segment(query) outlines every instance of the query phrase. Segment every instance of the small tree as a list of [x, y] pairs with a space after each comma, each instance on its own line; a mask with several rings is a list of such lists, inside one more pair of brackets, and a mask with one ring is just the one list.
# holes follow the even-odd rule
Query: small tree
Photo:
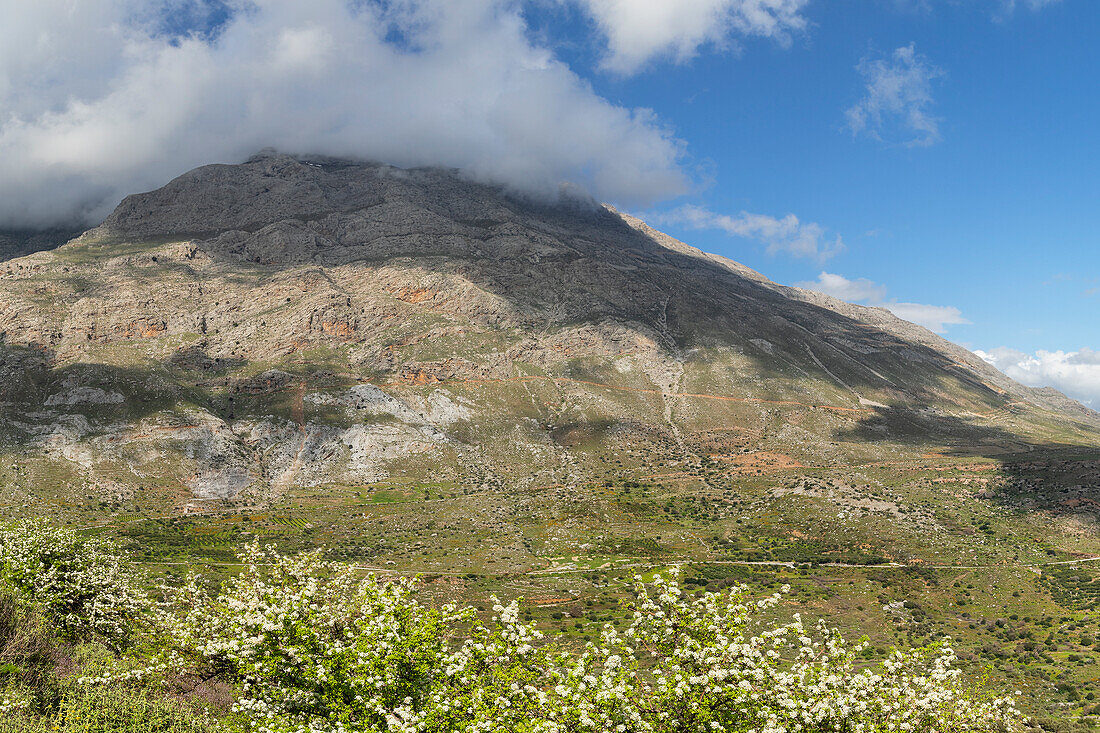
[[342, 566], [320, 560], [320, 550], [290, 558], [252, 545], [240, 555], [246, 567], [215, 596], [209, 595], [193, 577], [173, 594], [173, 612], [162, 616], [163, 627], [173, 644], [174, 657], [209, 676], [219, 674], [238, 683], [241, 693], [234, 710], [243, 713], [258, 731], [384, 731], [405, 710], [422, 710], [446, 661], [446, 638], [450, 623], [458, 619], [452, 609], [436, 610], [421, 605], [411, 596], [415, 585], [410, 579], [387, 583], [359, 579]]
[[47, 621], [55, 626], [62, 635], [77, 640], [100, 639], [116, 646], [126, 642], [137, 621], [148, 613], [151, 602], [142, 588], [141, 574], [125, 553], [107, 539], [81, 535], [42, 521], [28, 522], [0, 531], [0, 578], [14, 588], [21, 600], [36, 606]]

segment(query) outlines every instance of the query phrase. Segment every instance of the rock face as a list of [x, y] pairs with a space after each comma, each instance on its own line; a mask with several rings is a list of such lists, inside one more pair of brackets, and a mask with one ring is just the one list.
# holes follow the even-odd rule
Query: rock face
[[548, 205], [518, 199], [450, 172], [265, 154], [240, 165], [201, 167], [152, 192], [129, 196], [103, 224], [57, 249], [0, 263], [0, 450], [20, 456], [6, 477], [31, 494], [34, 477], [52, 471], [76, 492], [128, 493], [153, 484], [175, 488], [180, 500], [266, 501], [296, 487], [361, 484], [399, 477], [447, 480], [469, 488], [582, 481], [625, 468], [692, 466], [758, 452], [790, 464], [857, 461], [944, 449], [991, 455], [1068, 442], [1096, 445], [1100, 416], [1049, 390], [1032, 390], [1016, 384], [964, 349], [879, 309], [850, 305], [816, 293], [781, 286], [734, 262], [699, 251], [612, 209], [581, 200]]

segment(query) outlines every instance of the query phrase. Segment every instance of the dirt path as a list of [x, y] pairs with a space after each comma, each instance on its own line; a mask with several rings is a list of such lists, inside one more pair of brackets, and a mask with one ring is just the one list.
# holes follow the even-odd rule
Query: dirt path
[[[1100, 562], [1100, 556], [1070, 560], [1027, 564], [975, 565], [931, 564], [909, 565], [898, 563], [862, 564], [836, 563], [820, 563], [817, 567], [844, 569], [885, 569], [912, 568], [941, 570], [1038, 569], [1050, 566]], [[625, 569], [649, 570], [679, 565], [718, 565], [780, 567], [791, 569], [799, 567], [809, 567], [810, 563], [799, 563], [784, 561], [728, 561], [697, 559], [684, 559], [658, 563], [634, 563], [615, 566], [611, 568], [616, 570]], [[525, 575], [537, 575], [591, 572], [593, 568], [562, 566], [530, 571]]]

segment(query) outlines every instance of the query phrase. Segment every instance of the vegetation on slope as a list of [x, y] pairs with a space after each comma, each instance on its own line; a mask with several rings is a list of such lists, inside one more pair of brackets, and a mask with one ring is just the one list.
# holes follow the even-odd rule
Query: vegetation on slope
[[828, 626], [807, 627], [799, 617], [777, 625], [766, 618], [783, 594], [753, 599], [741, 585], [722, 592], [688, 591], [673, 578], [637, 579], [625, 622], [605, 624], [597, 640], [575, 646], [559, 635], [547, 638], [522, 618], [519, 603], [496, 603], [488, 619], [467, 608], [427, 605], [417, 598], [415, 580], [359, 577], [345, 565], [324, 561], [318, 552], [289, 556], [251, 544], [241, 551], [242, 570], [216, 587], [200, 576], [158, 591], [162, 602], [153, 605], [141, 589], [141, 579], [114, 544], [43, 524], [23, 524], [0, 533], [4, 595], [0, 650], [5, 691], [0, 697], [1, 730], [170, 733], [230, 730], [263, 732], [472, 731], [500, 732], [706, 731], [757, 732], [1010, 731], [1025, 725], [1009, 698], [988, 694], [957, 670], [949, 647], [896, 651], [877, 666], [861, 662], [862, 644], [849, 645]]

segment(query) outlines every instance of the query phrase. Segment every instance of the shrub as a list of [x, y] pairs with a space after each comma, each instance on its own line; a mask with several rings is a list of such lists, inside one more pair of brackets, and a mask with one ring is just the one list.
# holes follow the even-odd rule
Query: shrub
[[[49, 685], [55, 665], [55, 639], [37, 609], [20, 604], [17, 593], [0, 581], [0, 689], [17, 683], [41, 689]], [[0, 701], [0, 713], [4, 712], [4, 705]]]
[[72, 531], [39, 521], [23, 523], [0, 532], [0, 578], [13, 586], [23, 599], [38, 607], [46, 618], [65, 636], [75, 639], [101, 638], [115, 644], [122, 643], [132, 630], [134, 622], [146, 612], [150, 603], [140, 584], [140, 575], [127, 556], [108, 540], [79, 535]]
[[447, 624], [453, 618], [450, 610], [439, 611], [422, 606], [412, 598], [413, 581], [403, 580], [391, 583], [361, 582], [342, 566], [320, 560], [320, 551], [294, 557], [266, 555], [254, 545], [241, 556], [247, 567], [214, 598], [203, 591], [193, 577], [174, 597], [179, 615], [162, 617], [165, 629], [175, 644], [173, 651], [207, 675], [219, 673], [242, 684], [242, 693], [235, 708], [253, 718], [256, 730], [298, 730], [298, 724], [308, 723], [311, 731], [387, 731], [387, 718], [406, 708], [421, 708], [445, 663]]
[[0, 690], [0, 719], [5, 718], [13, 714], [21, 713], [29, 708], [32, 702], [25, 691], [12, 687], [10, 687], [4, 690]]
[[150, 697], [145, 693], [115, 686], [92, 689], [75, 690], [63, 698], [58, 712], [49, 729], [58, 733], [206, 733], [214, 729], [212, 722], [181, 703]]
[[[45, 721], [31, 717], [25, 717], [21, 715], [10, 715], [5, 713], [0, 716], [0, 733], [47, 733], [48, 729]], [[48, 733], [55, 733], [52, 730]]]
[[[754, 601], [743, 587], [688, 597], [674, 579], [657, 578], [650, 586], [637, 580], [632, 620], [621, 632], [606, 624], [598, 640], [576, 650], [544, 640], [531, 624], [521, 622], [518, 604], [495, 604], [493, 620], [484, 624], [469, 610], [431, 609], [416, 602], [412, 580], [356, 579], [342, 566], [321, 561], [319, 553], [287, 558], [254, 546], [244, 554], [245, 570], [213, 596], [192, 579], [174, 595], [174, 611], [161, 617], [172, 646], [151, 670], [173, 665], [206, 675], [218, 674], [240, 685], [236, 709], [255, 733], [305, 732], [500, 733], [669, 733], [684, 731], [779, 733], [890, 733], [904, 731], [1010, 731], [1019, 721], [1010, 699], [985, 696], [963, 680], [950, 647], [897, 652], [875, 669], [858, 669], [862, 645], [845, 645], [838, 632], [821, 625], [810, 632], [799, 618], [779, 627], [761, 622], [761, 612], [777, 606], [781, 594]], [[109, 683], [109, 676], [87, 682]]]

